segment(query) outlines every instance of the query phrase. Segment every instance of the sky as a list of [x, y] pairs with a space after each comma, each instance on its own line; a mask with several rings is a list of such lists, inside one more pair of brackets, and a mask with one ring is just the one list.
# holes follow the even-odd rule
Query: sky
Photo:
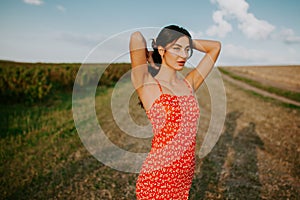
[[[149, 49], [151, 39], [156, 37], [161, 28], [167, 25], [176, 24], [185, 28], [191, 33], [193, 38], [202, 39], [217, 40], [221, 42], [222, 48], [217, 64], [223, 66], [258, 65], [287, 65], [300, 64], [300, 15], [299, 11], [300, 5], [300, 0], [271, 0], [192, 0], [188, 1], [168, 0], [163, 1], [155, 0], [146, 1], [140, 0], [125, 0], [121, 1], [109, 0], [0, 0], [0, 59], [27, 62], [129, 62], [129, 52], [128, 47], [130, 34], [138, 30], [145, 36]], [[191, 59], [192, 66], [196, 64], [203, 54], [197, 52]]]

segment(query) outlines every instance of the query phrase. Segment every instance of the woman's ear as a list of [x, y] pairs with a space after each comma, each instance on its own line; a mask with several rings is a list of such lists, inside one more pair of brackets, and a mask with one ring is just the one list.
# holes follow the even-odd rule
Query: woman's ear
[[162, 58], [164, 56], [165, 50], [162, 46], [158, 46], [158, 51]]

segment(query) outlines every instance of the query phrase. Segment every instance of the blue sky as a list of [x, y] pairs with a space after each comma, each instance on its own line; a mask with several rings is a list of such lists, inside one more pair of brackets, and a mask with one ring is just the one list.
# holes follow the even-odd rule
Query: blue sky
[[[154, 0], [150, 1], [132, 0], [123, 1], [79, 0], [1, 0], [0, 13], [0, 59], [30, 62], [81, 62], [90, 60], [102, 62], [129, 62], [128, 47], [129, 35], [135, 30], [139, 30], [145, 34], [147, 41], [156, 36], [161, 27], [171, 24], [177, 24], [189, 30], [195, 38], [220, 40], [222, 44], [222, 49], [217, 65], [264, 65], [273, 64], [277, 65], [290, 64], [300, 64], [300, 15], [299, 11], [300, 1], [296, 0], [283, 1], [279, 0], [218, 0], [164, 1]], [[197, 62], [202, 54], [195, 54], [190, 62]]]

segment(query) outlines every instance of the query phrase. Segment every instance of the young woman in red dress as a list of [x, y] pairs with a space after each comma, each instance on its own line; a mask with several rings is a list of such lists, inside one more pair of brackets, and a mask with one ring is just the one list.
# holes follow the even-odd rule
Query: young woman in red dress
[[[141, 32], [133, 32], [130, 39], [130, 53], [132, 68], [131, 79], [147, 115], [152, 124], [153, 132], [152, 147], [141, 169], [136, 185], [136, 193], [137, 199], [188, 199], [190, 189], [194, 173], [195, 161], [195, 151], [196, 137], [199, 115], [199, 109], [197, 100], [194, 95], [195, 91], [198, 89], [213, 67], [218, 57], [221, 47], [220, 42], [209, 40], [193, 39], [187, 30], [176, 25], [171, 25], [163, 28], [152, 43], [154, 51], [148, 52], [145, 40]], [[184, 77], [181, 77], [178, 71], [182, 70], [186, 62], [192, 55], [193, 50], [197, 50], [205, 54], [197, 66]], [[148, 66], [152, 66], [150, 72], [148, 71]]]

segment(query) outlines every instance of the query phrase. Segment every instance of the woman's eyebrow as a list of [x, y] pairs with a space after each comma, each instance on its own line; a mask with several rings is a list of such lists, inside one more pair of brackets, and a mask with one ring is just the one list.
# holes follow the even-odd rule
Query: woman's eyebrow
[[[177, 47], [182, 47], [182, 45], [175, 43], [174, 45], [179, 46]], [[188, 45], [184, 48], [187, 48], [191, 46]]]
[[180, 47], [182, 47], [182, 45], [174, 43], [176, 44], [173, 45], [176, 45]]

